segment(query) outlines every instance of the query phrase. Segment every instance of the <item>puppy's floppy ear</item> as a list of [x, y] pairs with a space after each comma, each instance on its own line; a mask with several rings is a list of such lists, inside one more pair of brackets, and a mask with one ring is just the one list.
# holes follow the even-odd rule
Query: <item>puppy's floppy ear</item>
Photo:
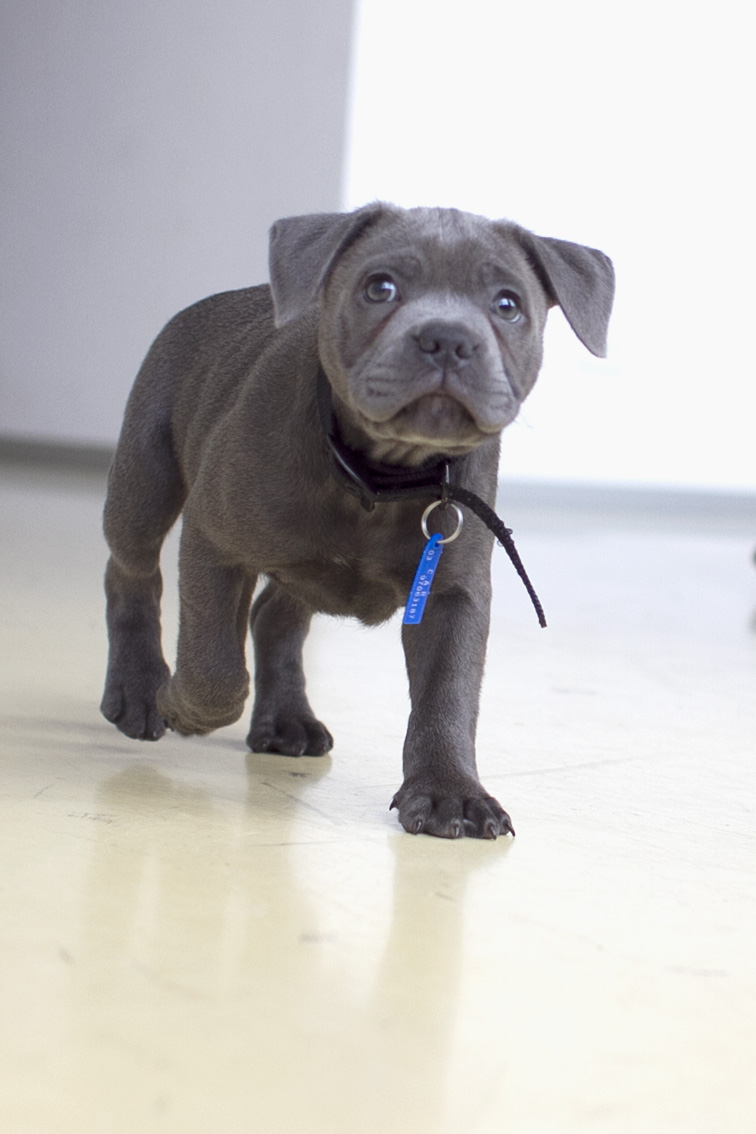
[[368, 205], [351, 213], [319, 213], [281, 219], [270, 228], [269, 265], [276, 326], [281, 326], [298, 317], [315, 299], [335, 260], [383, 210], [383, 205]]
[[606, 340], [614, 293], [614, 270], [611, 260], [599, 250], [562, 240], [540, 237], [521, 229], [521, 241], [529, 256], [552, 305], [558, 304], [576, 335], [592, 354], [605, 358], [607, 346]]

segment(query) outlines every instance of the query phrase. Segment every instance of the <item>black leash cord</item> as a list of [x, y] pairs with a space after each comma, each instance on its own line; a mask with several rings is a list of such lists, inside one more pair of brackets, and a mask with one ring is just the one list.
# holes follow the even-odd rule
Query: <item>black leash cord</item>
[[512, 530], [507, 528], [495, 512], [477, 495], [460, 486], [449, 485], [447, 489], [448, 498], [464, 505], [474, 512], [492, 532], [507, 554], [526, 589], [536, 612], [541, 628], [546, 628], [547, 624], [542, 605], [526, 572], [512, 538]]

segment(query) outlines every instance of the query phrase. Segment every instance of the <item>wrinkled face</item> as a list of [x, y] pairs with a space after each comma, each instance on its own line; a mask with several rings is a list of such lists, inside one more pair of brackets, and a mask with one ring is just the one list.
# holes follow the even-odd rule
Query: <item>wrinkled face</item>
[[415, 463], [432, 454], [462, 455], [498, 433], [517, 416], [521, 403], [534, 384], [541, 363], [543, 330], [548, 308], [546, 296], [517, 239], [517, 228], [452, 210], [421, 209], [385, 215], [340, 256], [325, 287], [320, 354], [336, 394], [346, 408], [353, 424], [372, 442], [371, 449], [379, 459]]

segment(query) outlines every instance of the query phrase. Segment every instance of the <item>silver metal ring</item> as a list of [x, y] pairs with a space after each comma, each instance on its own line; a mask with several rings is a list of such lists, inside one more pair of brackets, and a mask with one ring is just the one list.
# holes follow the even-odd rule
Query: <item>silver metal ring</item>
[[[464, 521], [463, 513], [458, 505], [452, 502], [447, 502], [447, 505], [454, 509], [457, 519], [457, 525], [456, 530], [449, 536], [441, 539], [437, 542], [441, 545], [453, 542], [459, 535], [462, 529]], [[427, 523], [428, 518], [435, 508], [439, 507], [443, 502], [439, 500], [431, 503], [424, 511], [421, 521], [421, 525], [422, 531], [426, 539], [431, 539], [430, 534], [428, 530]]]

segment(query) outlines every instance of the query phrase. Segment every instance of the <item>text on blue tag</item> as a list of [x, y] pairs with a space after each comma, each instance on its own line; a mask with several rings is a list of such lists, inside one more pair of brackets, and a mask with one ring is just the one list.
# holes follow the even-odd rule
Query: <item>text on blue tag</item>
[[439, 561], [443, 551], [442, 533], [435, 533], [428, 541], [423, 550], [406, 605], [403, 623], [409, 625], [414, 625], [421, 622], [425, 606]]

